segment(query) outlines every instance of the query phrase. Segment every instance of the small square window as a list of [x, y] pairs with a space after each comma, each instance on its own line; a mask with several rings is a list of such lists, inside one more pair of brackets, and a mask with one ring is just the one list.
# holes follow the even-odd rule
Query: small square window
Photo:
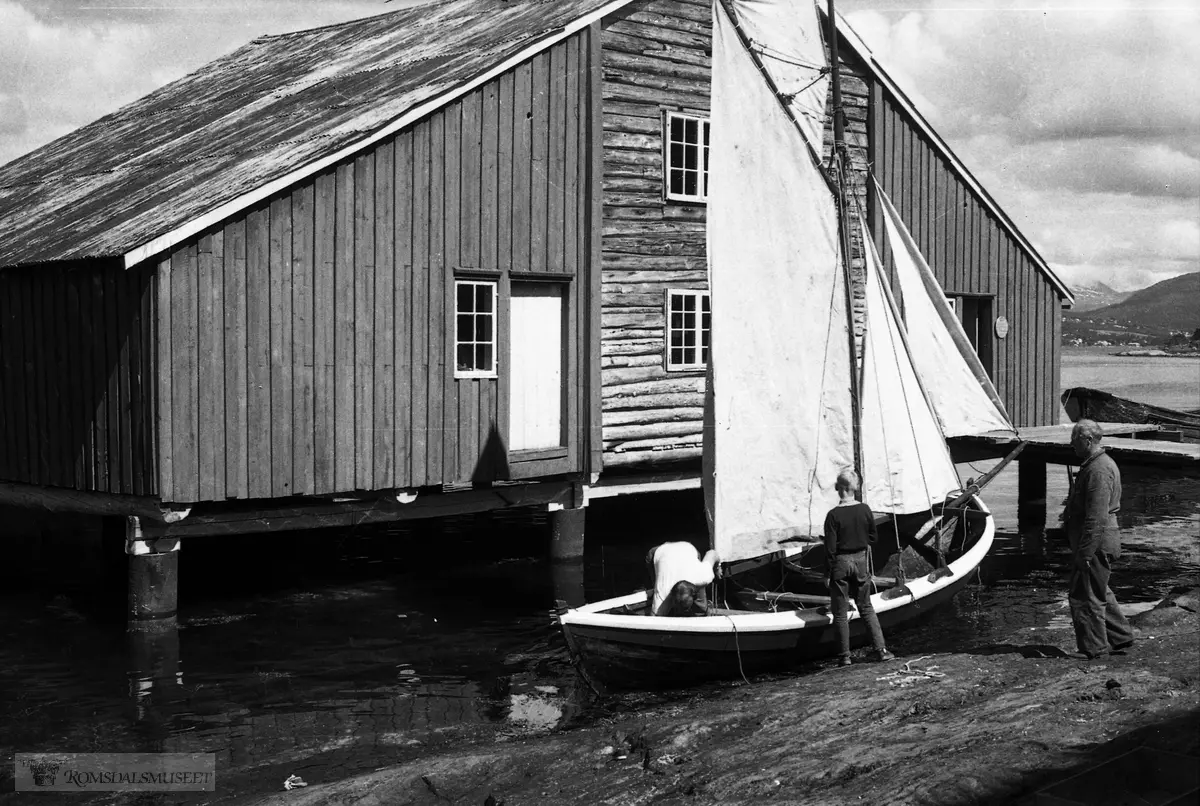
[[666, 198], [670, 200], [701, 202], [706, 201], [708, 191], [709, 119], [668, 112], [665, 128], [664, 177]]
[[456, 281], [456, 327], [455, 378], [484, 377], [496, 377], [496, 367], [495, 363], [496, 321], [495, 315], [497, 283], [488, 281], [465, 281]]
[[707, 366], [711, 317], [709, 292], [700, 290], [667, 290], [667, 369], [673, 371], [702, 370]]

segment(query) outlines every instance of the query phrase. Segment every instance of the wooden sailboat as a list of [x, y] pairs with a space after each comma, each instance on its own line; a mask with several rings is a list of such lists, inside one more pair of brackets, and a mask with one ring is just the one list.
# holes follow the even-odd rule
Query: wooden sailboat
[[[986, 424], [985, 430], [1012, 429], [998, 398], [903, 223], [879, 189], [908, 322], [920, 324], [906, 331], [869, 238], [866, 259], [866, 322], [859, 354], [850, 301], [848, 213], [840, 190], [847, 177], [837, 148], [831, 167], [820, 164], [828, 74], [816, 7], [801, 0], [717, 0], [714, 7], [708, 244], [712, 321], [703, 476], [710, 540], [726, 571], [709, 598], [719, 606], [705, 616], [682, 618], [647, 616], [650, 590], [559, 611], [558, 620], [580, 670], [595, 686], [649, 688], [781, 668], [804, 658], [835, 653], [837, 641], [823, 578], [825, 559], [820, 533], [826, 512], [838, 501], [833, 482], [841, 468], [857, 467], [863, 480], [862, 498], [874, 509], [881, 528], [873, 603], [885, 630], [955, 596], [993, 544], [994, 520], [977, 492], [990, 476], [963, 490], [944, 438]], [[851, 610], [852, 641], [862, 642], [866, 627]], [[834, 107], [839, 105], [836, 72], [832, 70]], [[842, 141], [840, 121], [835, 120], [835, 140]]]

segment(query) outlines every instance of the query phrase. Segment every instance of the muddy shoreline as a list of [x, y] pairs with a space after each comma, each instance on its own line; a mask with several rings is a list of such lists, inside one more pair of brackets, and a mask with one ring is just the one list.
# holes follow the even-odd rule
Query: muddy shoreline
[[315, 806], [319, 804], [485, 804], [600, 804], [861, 803], [982, 804], [1031, 802], [1033, 792], [1140, 746], [1200, 757], [1200, 618], [1196, 588], [1169, 595], [1153, 609], [1133, 616], [1138, 641], [1129, 652], [1087, 661], [1075, 656], [1069, 632], [1057, 634], [1052, 644], [1032, 633], [1014, 634], [1001, 642], [968, 652], [901, 658], [886, 664], [859, 662], [846, 670], [830, 666], [811, 673], [731, 686], [714, 696], [601, 719], [592, 726], [528, 738], [482, 736], [467, 744], [454, 742], [373, 773], [266, 796], [239, 798], [238, 803], [260, 806]]

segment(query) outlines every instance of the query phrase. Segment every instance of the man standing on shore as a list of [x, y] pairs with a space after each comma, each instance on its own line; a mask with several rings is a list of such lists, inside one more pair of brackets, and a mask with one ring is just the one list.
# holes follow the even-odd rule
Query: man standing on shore
[[1066, 513], [1066, 528], [1071, 554], [1068, 597], [1078, 650], [1089, 659], [1114, 651], [1126, 649], [1133, 644], [1132, 630], [1109, 586], [1112, 560], [1120, 557], [1121, 545], [1116, 514], [1119, 510], [1122, 490], [1120, 472], [1116, 464], [1101, 445], [1102, 429], [1092, 420], [1080, 419], [1072, 429], [1071, 446], [1082, 461], [1067, 502]]

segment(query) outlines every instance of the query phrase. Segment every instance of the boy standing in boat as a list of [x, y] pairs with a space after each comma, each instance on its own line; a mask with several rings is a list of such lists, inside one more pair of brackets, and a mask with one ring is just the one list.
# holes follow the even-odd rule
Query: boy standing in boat
[[690, 543], [682, 541], [664, 543], [650, 550], [647, 556], [647, 562], [652, 581], [651, 614], [657, 616], [680, 616], [703, 615], [707, 609], [706, 586], [713, 582], [719, 562], [718, 554], [713, 550], [708, 551], [702, 560], [697, 549]]
[[1072, 556], [1068, 592], [1068, 598], [1078, 649], [1085, 657], [1092, 659], [1111, 651], [1120, 651], [1132, 646], [1134, 640], [1132, 630], [1109, 586], [1112, 560], [1121, 556], [1121, 545], [1116, 514], [1120, 507], [1122, 486], [1119, 468], [1100, 443], [1103, 433], [1097, 422], [1081, 418], [1073, 427], [1071, 441], [1072, 449], [1082, 460], [1068, 499], [1066, 509], [1066, 530]]
[[851, 665], [848, 615], [849, 601], [855, 601], [861, 618], [867, 623], [877, 660], [886, 661], [895, 657], [886, 648], [881, 628], [870, 598], [871, 577], [869, 550], [878, 537], [873, 514], [867, 505], [856, 500], [855, 495], [859, 487], [859, 477], [854, 470], [846, 469], [838, 475], [835, 487], [839, 495], [839, 502], [827, 515], [824, 525], [824, 542], [827, 554], [827, 580], [835, 627], [840, 644], [840, 666]]

